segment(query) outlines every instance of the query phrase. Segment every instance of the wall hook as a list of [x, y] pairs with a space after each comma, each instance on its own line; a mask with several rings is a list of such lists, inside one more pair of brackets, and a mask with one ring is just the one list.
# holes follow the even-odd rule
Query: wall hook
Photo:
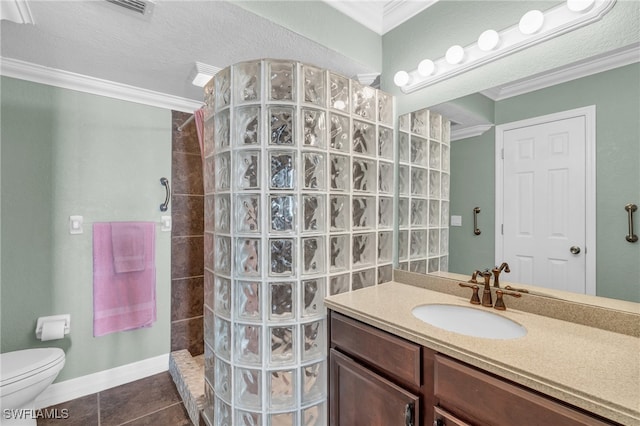
[[160, 211], [164, 212], [168, 210], [168, 206], [170, 201], [171, 193], [170, 184], [169, 186], [169, 181], [166, 177], [162, 177], [161, 179], [160, 177], [160, 183], [165, 187], [166, 193], [166, 197], [164, 202], [160, 206]]

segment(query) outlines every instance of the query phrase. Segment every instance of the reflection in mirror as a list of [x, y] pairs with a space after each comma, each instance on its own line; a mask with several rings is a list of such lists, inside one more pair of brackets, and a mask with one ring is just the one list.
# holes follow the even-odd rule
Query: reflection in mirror
[[[567, 291], [565, 283], [578, 275], [586, 284], [572, 291], [640, 303], [640, 244], [627, 242], [625, 237], [628, 227], [625, 205], [640, 202], [640, 142], [640, 87], [640, 68], [636, 44], [626, 55], [632, 59], [599, 72], [581, 63], [588, 72], [563, 78], [556, 84], [550, 85], [549, 76], [537, 76], [527, 83], [521, 81], [429, 107], [430, 111], [451, 120], [450, 169], [450, 205], [440, 199], [440, 216], [452, 219], [450, 229], [430, 222], [430, 214], [437, 215], [437, 206], [421, 206], [429, 229], [439, 229], [440, 243], [448, 235], [448, 257], [442, 252], [446, 267], [437, 269], [427, 261], [427, 272], [446, 270], [470, 277], [475, 269], [491, 269], [506, 260], [511, 266], [511, 273], [501, 275], [501, 281], [527, 283], [540, 287]], [[532, 203], [527, 196], [527, 171], [516, 171], [512, 179], [503, 174], [520, 158], [531, 156], [530, 164], [540, 164], [539, 151], [527, 149], [529, 136], [518, 136], [513, 159], [501, 164], [502, 152], [496, 153], [496, 137], [501, 138], [506, 150], [507, 137], [499, 134], [512, 123], [590, 107], [594, 110], [594, 151], [577, 162], [586, 166], [586, 189], [592, 186], [595, 190], [573, 204], [567, 204], [574, 192], [561, 186], [562, 173], [549, 171], [546, 176], [555, 174], [560, 180], [548, 180], [537, 190], [551, 196], [551, 202], [545, 203], [545, 214], [536, 214], [530, 209], [514, 215], [511, 207]], [[524, 233], [523, 222], [539, 230], [541, 217], [553, 225], [546, 233], [557, 240], [566, 227], [577, 221], [584, 216], [587, 234], [582, 241], [563, 240], [563, 256], [568, 258], [584, 256], [585, 261], [579, 272], [567, 272], [555, 255], [543, 266], [530, 264], [525, 257], [509, 254], [504, 238], [513, 228], [502, 233], [504, 224], [509, 223]], [[399, 247], [399, 268], [423, 272], [423, 265], [411, 267], [411, 237], [403, 234], [413, 226], [413, 216], [400, 221], [399, 241], [408, 247]], [[552, 130], [543, 139], [551, 148], [550, 155], [565, 153], [563, 131]], [[411, 179], [411, 160], [421, 161], [418, 151], [409, 150], [405, 158], [400, 158], [400, 178], [403, 172]], [[399, 188], [401, 213], [404, 199], [413, 200], [415, 193], [412, 186], [409, 191]], [[474, 235], [473, 209], [481, 207], [478, 224], [482, 234]], [[497, 176], [504, 179], [504, 200], [496, 207], [503, 187], [496, 188]], [[424, 198], [430, 196], [428, 172], [424, 172]], [[589, 132], [590, 126], [579, 121], [577, 130]], [[405, 141], [401, 117], [398, 143]], [[540, 270], [552, 271], [546, 278], [540, 278]], [[555, 69], [550, 76], [566, 76]], [[570, 252], [572, 247], [581, 247], [578, 254]], [[424, 237], [428, 247], [430, 233], [426, 232]], [[589, 235], [589, 221], [593, 222], [593, 232]], [[570, 160], [575, 152], [566, 151]], [[588, 171], [589, 164], [595, 164], [594, 170]], [[406, 206], [410, 215], [412, 205]], [[542, 81], [542, 86], [533, 85]]]

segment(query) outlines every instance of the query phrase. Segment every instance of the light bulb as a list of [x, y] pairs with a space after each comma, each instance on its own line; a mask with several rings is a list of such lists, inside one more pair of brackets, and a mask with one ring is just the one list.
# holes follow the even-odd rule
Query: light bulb
[[478, 40], [478, 47], [483, 51], [489, 51], [495, 49], [500, 41], [500, 37], [498, 33], [494, 30], [485, 30], [479, 37]]
[[595, 2], [595, 0], [567, 0], [567, 5], [568, 9], [574, 12], [583, 12], [590, 8]]
[[421, 61], [418, 65], [418, 71], [419, 75], [423, 77], [427, 77], [433, 74], [435, 70], [435, 65], [433, 61], [429, 59], [426, 59]]
[[400, 87], [404, 86], [408, 84], [410, 80], [410, 76], [409, 75], [406, 71], [399, 71], [394, 75], [394, 83], [395, 85]]
[[464, 58], [465, 53], [463, 47], [459, 45], [454, 45], [449, 48], [446, 53], [445, 57], [447, 62], [452, 65], [458, 64], [462, 62]]
[[526, 35], [530, 35], [535, 33], [539, 31], [542, 27], [544, 22], [544, 16], [542, 12], [538, 10], [531, 10], [523, 15], [519, 23], [519, 28], [520, 32]]

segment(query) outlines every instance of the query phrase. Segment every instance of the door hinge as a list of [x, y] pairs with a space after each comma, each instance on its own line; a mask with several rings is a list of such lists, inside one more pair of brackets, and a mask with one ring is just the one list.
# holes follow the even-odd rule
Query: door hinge
[[504, 224], [501, 224], [501, 235], [504, 235]]

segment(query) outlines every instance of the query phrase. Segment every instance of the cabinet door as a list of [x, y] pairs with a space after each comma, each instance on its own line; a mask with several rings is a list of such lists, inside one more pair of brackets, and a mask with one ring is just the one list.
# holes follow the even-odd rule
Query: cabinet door
[[419, 425], [420, 402], [419, 397], [403, 389], [389, 381], [381, 377], [337, 351], [332, 349], [330, 353], [330, 426], [390, 426]]
[[472, 426], [467, 423], [461, 420], [444, 410], [439, 407], [434, 407], [434, 421], [433, 426]]

